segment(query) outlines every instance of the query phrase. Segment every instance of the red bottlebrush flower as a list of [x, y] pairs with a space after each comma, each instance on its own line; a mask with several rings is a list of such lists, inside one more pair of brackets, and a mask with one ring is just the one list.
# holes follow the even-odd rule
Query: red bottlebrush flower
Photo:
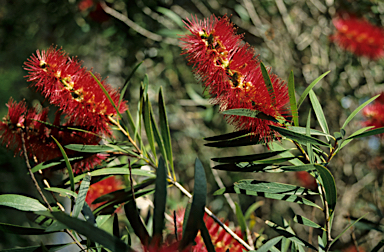
[[[286, 84], [279, 79], [276, 75], [270, 73], [275, 98], [272, 98], [265, 84], [262, 74], [259, 61], [253, 48], [242, 41], [242, 36], [236, 34], [236, 30], [233, 25], [226, 16], [219, 19], [213, 15], [209, 18], [202, 21], [197, 20], [197, 18], [187, 19], [186, 26], [193, 35], [187, 35], [181, 38], [183, 42], [182, 46], [183, 54], [187, 54], [187, 59], [193, 66], [193, 71], [205, 85], [208, 89], [213, 98], [213, 103], [220, 104], [220, 110], [237, 109], [241, 108], [248, 109], [257, 110], [276, 118], [287, 115], [287, 105], [289, 101], [288, 90]], [[272, 132], [268, 126], [275, 123], [270, 121], [247, 117], [233, 116], [228, 116], [228, 121], [234, 125], [239, 129], [245, 129], [260, 135], [260, 139], [269, 140]]]
[[363, 115], [368, 119], [363, 123], [367, 126], [373, 126], [376, 128], [384, 127], [384, 93], [380, 93], [382, 94], [372, 103], [366, 106], [363, 110]]
[[124, 188], [124, 184], [122, 180], [118, 179], [116, 176], [112, 176], [93, 184], [90, 186], [85, 200], [88, 204], [92, 210], [93, 210], [102, 205], [103, 205], [103, 202], [94, 204], [92, 204], [92, 202], [101, 196], [115, 191]]
[[[224, 252], [228, 250], [232, 252], [232, 251], [237, 252], [242, 252], [245, 248], [238, 242], [229, 234], [217, 223], [211, 218], [206, 214], [205, 214], [204, 218], [204, 222], [208, 230], [213, 244], [214, 244], [216, 252]], [[203, 239], [199, 232], [195, 240], [196, 245], [192, 246], [189, 251], [196, 252], [207, 252]], [[184, 215], [184, 210], [179, 210], [176, 215], [176, 225], [178, 237], [179, 241], [182, 235]], [[240, 237], [242, 237], [241, 231], [238, 229], [235, 233]]]
[[[58, 121], [53, 125], [48, 123], [48, 108], [44, 108], [39, 114], [36, 108], [28, 109], [24, 101], [17, 103], [11, 98], [8, 103], [8, 113], [0, 123], [0, 133], [1, 143], [6, 145], [7, 148], [14, 150], [15, 155], [23, 153], [22, 142], [22, 133], [24, 132], [25, 147], [29, 158], [33, 157], [40, 162], [63, 156], [57, 145], [50, 136], [54, 136], [62, 145], [73, 144], [87, 144], [91, 145], [98, 144], [100, 138], [92, 134], [70, 130], [66, 128], [66, 125], [60, 125]], [[86, 169], [90, 169], [107, 157], [101, 154], [93, 154], [84, 158], [73, 164], [73, 168], [75, 173]], [[73, 151], [67, 150], [67, 154], [70, 156], [77, 154]]]
[[369, 22], [363, 18], [359, 18], [353, 15], [349, 14], [340, 14], [335, 18], [333, 19], [333, 23], [336, 29], [336, 33], [331, 36], [331, 40], [338, 44], [342, 48], [351, 52], [359, 56], [363, 56], [367, 57], [371, 59], [378, 59], [384, 57], [384, 29], [380, 27], [374, 25]]
[[[109, 122], [108, 117], [117, 115], [115, 109], [91, 74], [87, 71], [75, 57], [71, 58], [63, 51], [52, 47], [45, 51], [40, 52], [38, 49], [36, 55], [32, 55], [25, 63], [24, 69], [28, 70], [27, 80], [33, 83], [40, 92], [48, 99], [50, 103], [59, 107], [66, 115], [68, 119], [68, 124], [76, 125], [96, 133], [102, 132], [110, 135]], [[118, 92], [102, 81], [101, 82], [116, 105], [119, 103], [119, 96]], [[118, 108], [119, 112], [123, 112], [128, 108], [124, 100]], [[97, 79], [100, 80], [100, 76], [96, 74]]]

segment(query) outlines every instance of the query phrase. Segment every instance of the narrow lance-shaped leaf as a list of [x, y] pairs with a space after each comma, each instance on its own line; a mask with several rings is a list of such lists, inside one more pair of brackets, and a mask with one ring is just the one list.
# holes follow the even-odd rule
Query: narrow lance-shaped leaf
[[368, 213], [366, 213], [366, 214], [362, 216], [358, 219], [349, 225], [334, 239], [332, 241], [330, 244], [330, 248], [340, 237], [354, 225], [359, 221], [365, 217]]
[[51, 136], [54, 141], [55, 141], [61, 152], [65, 161], [67, 169], [69, 175], [71, 190], [74, 191], [75, 191], [74, 179], [73, 170], [68, 158], [68, 157], [64, 149], [58, 141], [52, 136]]
[[[143, 107], [143, 116], [144, 126], [149, 144], [153, 155], [156, 162], [157, 162], [156, 152], [154, 140], [154, 135], [152, 127], [150, 115], [151, 113], [151, 106], [149, 101], [148, 94], [147, 94], [145, 100], [144, 98]], [[149, 154], [148, 156], [152, 159], [152, 158]]]
[[263, 78], [267, 89], [269, 93], [272, 103], [273, 106], [276, 105], [276, 99], [274, 90], [270, 77], [266, 68], [262, 61], [261, 63], [260, 61], [260, 66], [262, 73]]
[[125, 95], [126, 91], [128, 87], [129, 82], [133, 75], [143, 62], [142, 60], [141, 62], [140, 62], [135, 66], [130, 74], [125, 81], [125, 82], [122, 89], [121, 88], [120, 96], [119, 100], [118, 107], [120, 107], [122, 101]]
[[132, 200], [127, 203], [124, 206], [125, 213], [129, 222], [131, 225], [135, 233], [139, 238], [142, 244], [145, 246], [147, 245], [150, 239], [150, 237], [146, 228], [143, 222], [142, 221], [137, 208], [135, 200]]
[[[311, 103], [315, 113], [318, 121], [324, 133], [329, 134], [329, 131], [325, 116], [324, 115], [323, 111], [319, 102], [313, 90], [310, 90], [309, 94]], [[329, 138], [327, 135], [326, 137], [329, 142]]]
[[231, 163], [246, 162], [250, 162], [254, 161], [269, 158], [278, 155], [283, 152], [286, 152], [284, 151], [275, 151], [273, 152], [268, 152], [257, 154], [241, 156], [225, 157], [216, 158], [212, 158], [212, 162], [213, 161], [221, 163]]
[[265, 243], [259, 248], [257, 250], [249, 251], [252, 252], [266, 252], [271, 251], [271, 248], [276, 245], [276, 244], [282, 240], [283, 236], [277, 236], [279, 237], [275, 237], [269, 240]]
[[[310, 163], [314, 163], [314, 155], [312, 145], [313, 144], [309, 143], [307, 145], [307, 151], [309, 158]], [[311, 110], [310, 108], [308, 115], [306, 129], [306, 136], [310, 136], [310, 130], [311, 114]]]
[[[161, 135], [159, 130], [155, 121], [154, 115], [153, 114], [151, 110], [151, 122], [154, 135], [154, 137], [156, 141], [160, 152], [163, 156], [166, 161], [167, 159], [167, 154], [165, 149], [164, 142]], [[166, 165], [169, 175], [170, 173], [169, 168], [167, 162]]]
[[204, 168], [200, 160], [196, 157], [195, 166], [195, 172], [194, 176], [195, 180], [194, 185], [194, 191], [192, 199], [191, 209], [188, 218], [185, 228], [183, 232], [182, 240], [180, 242], [179, 249], [182, 250], [194, 241], [194, 240], [200, 227], [202, 221], [203, 223], [204, 210], [206, 202], [207, 190], [206, 176], [205, 173]]
[[373, 97], [367, 101], [362, 104], [351, 113], [346, 120], [343, 125], [341, 129], [344, 129], [347, 125], [356, 115], [358, 113], [366, 106], [370, 103], [376, 99], [380, 96], [380, 95], [380, 94]]
[[233, 133], [228, 133], [211, 137], [207, 137], [203, 139], [206, 141], [221, 141], [233, 139], [241, 137], [246, 135], [250, 133], [248, 130], [240, 130], [242, 131], [231, 132]]
[[90, 173], [88, 172], [87, 174], [81, 182], [78, 194], [74, 208], [74, 210], [72, 216], [77, 218], [80, 213], [82, 211], [86, 196], [90, 185], [91, 177]]
[[[239, 205], [235, 202], [236, 214], [237, 220], [240, 226], [241, 230], [242, 233], [244, 237], [246, 237], [246, 233], [247, 227], [246, 223], [245, 218]], [[245, 238], [245, 241], [247, 241], [247, 238]]]
[[303, 216], [299, 215], [295, 215], [295, 217], [293, 219], [295, 222], [300, 224], [315, 228], [323, 228], [320, 225], [310, 220]]
[[326, 200], [328, 204], [329, 208], [329, 214], [330, 216], [333, 212], [336, 205], [337, 195], [335, 181], [332, 175], [329, 170], [325, 167], [321, 165], [317, 165], [315, 166], [321, 178], [326, 195]]
[[173, 157], [170, 134], [169, 125], [166, 112], [165, 104], [162, 87], [160, 87], [159, 96], [159, 120], [161, 133], [167, 155], [168, 160], [170, 164], [172, 171], [174, 180], [176, 180], [175, 175], [173, 161]]
[[20, 235], [45, 235], [51, 233], [53, 232], [46, 232], [44, 228], [40, 228], [28, 227], [21, 226], [5, 223], [0, 223], [0, 231], [7, 233], [17, 234]]
[[292, 131], [288, 129], [279, 127], [272, 125], [269, 126], [269, 127], [284, 136], [290, 139], [297, 141], [298, 143], [306, 145], [308, 143], [315, 144], [313, 145], [329, 146], [328, 144], [316, 138], [308, 136], [298, 133]]
[[277, 119], [262, 112], [257, 110], [245, 109], [231, 109], [223, 111], [222, 110], [221, 114], [228, 115], [232, 115], [249, 117], [256, 118], [273, 121], [274, 122], [279, 122]]
[[291, 71], [288, 81], [288, 91], [290, 104], [293, 120], [295, 126], [299, 126], [298, 113], [295, 94], [295, 89], [294, 76], [293, 71]]
[[167, 175], [164, 159], [160, 156], [159, 165], [156, 174], [155, 190], [154, 197], [154, 206], [153, 229], [153, 237], [156, 243], [162, 241], [162, 234], [164, 226], [164, 214], [166, 205], [167, 193]]
[[346, 140], [354, 139], [356, 138], [367, 137], [369, 136], [383, 134], [384, 132], [384, 127], [380, 127], [382, 128], [378, 128], [371, 130], [358, 134], [349, 136]]
[[305, 99], [308, 94], [317, 83], [327, 75], [330, 71], [327, 71], [327, 72], [323, 74], [317, 78], [305, 89], [303, 93], [299, 99], [298, 104], [297, 102], [297, 107], [299, 110], [299, 108]]
[[90, 223], [70, 216], [62, 212], [51, 212], [52, 216], [61, 223], [65, 223], [65, 225], [90, 239], [99, 243], [112, 251], [134, 251], [126, 245], [126, 244], [116, 237], [114, 237], [105, 231], [96, 227]]
[[200, 233], [202, 237], [207, 250], [207, 252], [215, 252], [215, 249], [213, 244], [208, 230], [204, 222], [201, 222], [200, 229]]

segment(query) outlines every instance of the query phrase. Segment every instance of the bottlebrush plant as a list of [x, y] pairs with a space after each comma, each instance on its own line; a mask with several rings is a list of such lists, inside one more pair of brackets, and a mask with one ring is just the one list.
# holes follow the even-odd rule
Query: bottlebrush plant
[[[307, 188], [296, 185], [250, 179], [244, 179], [216, 191], [215, 195], [232, 193], [263, 197], [311, 207], [324, 216], [318, 223], [306, 216], [295, 214], [293, 221], [317, 230], [315, 242], [308, 242], [294, 232], [288, 221], [283, 220], [281, 226], [265, 219], [266, 224], [281, 235], [262, 242], [249, 230], [246, 221], [251, 213], [243, 214], [237, 204], [236, 213], [242, 234], [233, 231], [206, 208], [207, 184], [204, 167], [198, 158], [194, 165], [194, 191], [192, 196], [176, 179], [177, 167], [174, 167], [173, 157], [171, 138], [163, 92], [161, 88], [158, 94], [158, 122], [152, 107], [148, 92], [149, 81], [146, 75], [140, 87], [138, 109], [135, 121], [124, 98], [130, 80], [129, 76], [120, 92], [104, 82], [99, 75], [85, 69], [77, 59], [69, 57], [63, 50], [52, 47], [45, 51], [38, 51], [25, 63], [26, 77], [31, 86], [41, 93], [49, 104], [47, 108], [36, 107], [28, 109], [25, 101], [17, 102], [10, 99], [7, 105], [9, 110], [0, 125], [1, 142], [17, 154], [23, 155], [30, 175], [42, 200], [16, 194], [0, 194], [0, 205], [31, 213], [38, 227], [29, 227], [0, 222], [0, 229], [5, 232], [26, 235], [41, 235], [58, 232], [65, 232], [74, 241], [66, 244], [40, 244], [32, 247], [11, 249], [7, 251], [55, 251], [74, 243], [79, 251], [249, 251], [304, 251], [304, 247], [319, 251], [329, 251], [342, 234], [359, 220], [354, 221], [336, 236], [331, 232], [337, 198], [335, 181], [329, 166], [335, 155], [353, 139], [384, 133], [384, 128], [365, 127], [351, 134], [344, 129], [358, 112], [379, 96], [373, 97], [361, 105], [349, 115], [340, 129], [331, 135], [324, 113], [312, 88], [328, 74], [326, 72], [308, 86], [296, 101], [293, 71], [289, 74], [288, 82], [284, 82], [259, 60], [254, 49], [243, 41], [228, 17], [219, 18], [212, 16], [203, 21], [193, 17], [184, 23], [191, 34], [181, 37], [183, 51], [195, 74], [209, 92], [212, 103], [217, 104], [229, 123], [238, 129], [234, 132], [206, 138], [206, 146], [218, 148], [265, 145], [265, 152], [242, 156], [232, 156], [211, 158], [217, 164], [211, 169], [249, 173], [262, 172], [266, 173], [305, 172], [315, 179], [317, 188]], [[182, 224], [177, 215], [173, 216], [174, 231], [164, 238], [165, 221], [173, 218], [166, 213], [167, 193], [171, 185], [191, 199], [186, 208]], [[300, 127], [298, 110], [308, 95], [320, 130], [311, 129], [311, 110], [306, 119], [306, 125]], [[48, 169], [65, 170], [65, 178], [54, 186], [43, 176], [43, 189], [34, 174], [44, 174]], [[140, 197], [151, 197], [153, 207], [145, 220], [139, 211]], [[64, 207], [57, 198], [58, 194], [69, 198], [70, 206]], [[49, 119], [48, 109], [55, 111], [53, 120]], [[379, 249], [384, 245], [380, 243], [375, 248]], [[124, 230], [118, 226], [124, 222]], [[114, 136], [117, 131], [122, 137]], [[123, 208], [125, 216], [120, 215]]]

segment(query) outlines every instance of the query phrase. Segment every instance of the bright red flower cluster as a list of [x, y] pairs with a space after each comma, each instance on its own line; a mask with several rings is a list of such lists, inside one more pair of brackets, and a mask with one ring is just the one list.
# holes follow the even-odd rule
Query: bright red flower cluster
[[368, 119], [363, 123], [367, 126], [373, 126], [376, 128], [384, 127], [384, 93], [381, 93], [381, 94], [373, 103], [366, 106], [363, 110], [363, 115]]
[[[95, 79], [81, 64], [77, 59], [68, 57], [64, 51], [52, 47], [46, 51], [38, 52], [25, 62], [25, 69], [30, 72], [26, 77], [46, 98], [50, 104], [58, 107], [53, 124], [48, 121], [48, 107], [40, 111], [36, 108], [28, 109], [24, 101], [17, 103], [10, 98], [8, 105], [8, 113], [0, 124], [0, 133], [1, 143], [18, 153], [23, 154], [21, 133], [25, 133], [25, 146], [29, 156], [36, 158], [39, 163], [62, 155], [52, 137], [58, 140], [61, 145], [76, 144], [97, 145], [101, 139], [100, 134], [111, 135], [109, 117], [115, 116], [117, 112]], [[107, 157], [100, 154], [85, 155], [83, 159], [73, 165], [75, 172], [91, 168]], [[119, 93], [101, 80], [102, 85], [107, 91], [115, 104], [119, 104]], [[128, 107], [124, 100], [118, 107], [120, 112], [124, 112]], [[68, 156], [75, 155], [74, 151], [67, 150]], [[70, 128], [79, 128], [86, 131], [78, 131]], [[100, 77], [96, 74], [97, 78], [100, 82]]]
[[104, 202], [93, 204], [91, 203], [95, 200], [101, 196], [105, 195], [107, 194], [118, 190], [124, 188], [124, 184], [122, 180], [118, 179], [116, 176], [112, 176], [91, 185], [87, 193], [85, 201], [86, 201], [92, 210], [93, 210], [102, 205]]
[[[249, 44], [243, 42], [241, 35], [236, 34], [236, 30], [227, 16], [218, 19], [213, 14], [210, 18], [199, 21], [197, 18], [187, 19], [186, 26], [193, 35], [187, 35], [181, 38], [183, 53], [187, 55], [187, 59], [193, 66], [193, 70], [208, 89], [213, 98], [213, 103], [219, 104], [221, 110], [238, 109], [240, 108], [260, 111], [265, 114], [276, 118], [287, 115], [287, 105], [289, 101], [287, 85], [274, 74], [270, 72], [270, 76], [274, 91], [274, 97], [271, 96], [265, 84], [260, 67], [260, 63], [254, 50]], [[268, 125], [275, 124], [270, 121], [260, 119], [241, 116], [229, 116], [227, 120], [239, 129], [246, 129], [260, 135], [260, 138], [269, 139], [272, 132]]]
[[342, 48], [351, 52], [359, 56], [363, 56], [367, 57], [371, 59], [378, 59], [384, 57], [384, 28], [376, 26], [372, 24], [364, 18], [360, 18], [350, 14], [343, 14], [338, 15], [337, 17], [333, 19], [333, 23], [336, 29], [336, 33], [331, 36], [331, 40], [338, 44]]

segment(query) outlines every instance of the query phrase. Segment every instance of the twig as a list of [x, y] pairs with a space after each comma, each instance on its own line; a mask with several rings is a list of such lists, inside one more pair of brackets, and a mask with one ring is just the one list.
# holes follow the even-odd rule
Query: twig
[[331, 229], [329, 212], [329, 208], [328, 203], [326, 199], [325, 190], [323, 186], [323, 185], [320, 186], [321, 190], [321, 196], [323, 197], [324, 207], [324, 211], [326, 228], [327, 238], [327, 242], [325, 248], [325, 252], [329, 251], [332, 240], [333, 240], [331, 236]]
[[100, 1], [100, 4], [103, 9], [106, 13], [123, 22], [128, 26], [143, 36], [155, 41], [169, 43], [167, 44], [177, 45], [179, 44], [177, 40], [168, 38], [164, 38], [161, 36], [157, 34], [151, 32], [140, 26], [128, 18], [128, 16], [122, 14], [110, 7], [106, 5], [105, 1]]
[[[237, 241], [242, 245], [248, 250], [253, 250], [250, 246], [249, 244], [248, 244], [235, 233], [227, 226], [223, 223], [206, 207], [205, 208], [205, 213], [206, 213], [228, 233]], [[192, 198], [192, 196], [182, 185], [175, 181], [171, 180], [170, 181], [171, 183], [178, 188], [181, 192], [187, 196], [187, 197]]]
[[[23, 152], [24, 156], [27, 167], [34, 184], [38, 192], [47, 206], [47, 207], [51, 213], [53, 211], [52, 208], [49, 203], [42, 191], [35, 177], [33, 171], [32, 173], [32, 168], [29, 162], [25, 141], [25, 132], [23, 131], [22, 130], [21, 135], [22, 144]], [[68, 229], [65, 229], [65, 231], [77, 245], [81, 250], [85, 250], [84, 248], [79, 242]]]
[[130, 161], [130, 159], [128, 159], [129, 169], [130, 172], [129, 175], [131, 187], [131, 192], [133, 201], [135, 201], [135, 196], [133, 182], [132, 173], [132, 169]]
[[127, 136], [128, 140], [132, 143], [140, 155], [141, 153], [142, 155], [142, 152], [138, 146], [137, 146], [135, 141], [132, 140], [134, 139], [132, 139], [127, 131], [123, 129], [119, 123], [111, 117], [108, 117], [108, 118], [113, 124], [117, 126], [124, 135]]

